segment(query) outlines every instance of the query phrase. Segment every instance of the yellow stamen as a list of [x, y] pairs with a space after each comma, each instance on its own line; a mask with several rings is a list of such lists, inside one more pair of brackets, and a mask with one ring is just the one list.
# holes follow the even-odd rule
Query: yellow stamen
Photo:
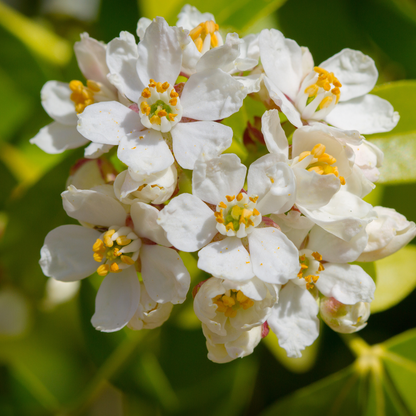
[[242, 303], [248, 300], [249, 299], [246, 295], [245, 296], [243, 292], [239, 291], [238, 291], [236, 296], [237, 302], [238, 300], [241, 304]]
[[261, 214], [260, 213], [255, 207], [253, 210], [253, 215], [257, 216]]
[[322, 255], [321, 257], [320, 253], [317, 252], [313, 252], [312, 255], [313, 258], [318, 261], [322, 261]]
[[117, 244], [122, 245], [126, 245], [130, 244], [132, 240], [127, 238], [126, 236], [118, 236], [116, 240]]
[[241, 306], [242, 306], [244, 310], [248, 309], [254, 305], [254, 301], [251, 299], [246, 299], [248, 300], [242, 303], [241, 302]]
[[243, 198], [243, 194], [241, 193], [240, 192], [237, 196], [237, 201], [240, 202]]
[[318, 161], [321, 162], [326, 163], [330, 165], [336, 163], [336, 159], [332, 156], [326, 153], [322, 154], [324, 155], [318, 157]]
[[222, 301], [224, 305], [228, 307], [233, 306], [235, 305], [235, 301], [232, 297], [225, 295], [222, 296]]
[[314, 288], [314, 284], [312, 283], [307, 283], [306, 285], [306, 289], [308, 289], [309, 290]]
[[217, 217], [216, 220], [219, 224], [220, 223], [224, 224], [224, 222], [225, 222], [223, 218]]
[[115, 230], [108, 230], [104, 235], [104, 242], [107, 247], [112, 247], [114, 243], [111, 237], [115, 232]]
[[314, 71], [320, 74], [327, 75], [328, 75], [328, 71], [325, 70], [325, 69], [318, 67], [314, 67]]
[[325, 270], [323, 265], [321, 264], [320, 263], [318, 270], [318, 272], [321, 271]]
[[153, 115], [150, 119], [150, 123], [155, 124], [156, 124], [160, 125], [161, 123], [161, 119], [157, 115]]
[[104, 253], [95, 252], [93, 255], [94, 260], [97, 262], [102, 262], [102, 261], [104, 257]]
[[105, 250], [104, 242], [100, 239], [97, 239], [92, 248], [94, 252], [99, 252]]
[[314, 171], [320, 175], [321, 175], [325, 172], [324, 171], [320, 166], [316, 166], [312, 167], [306, 170], [310, 171]]
[[179, 95], [173, 88], [170, 93], [170, 97], [173, 98], [177, 98]]
[[101, 89], [98, 83], [92, 80], [87, 80], [87, 86], [91, 91], [95, 92], [99, 92]]
[[135, 262], [132, 258], [128, 256], [122, 255], [120, 258], [123, 263], [130, 265], [134, 264]]
[[312, 97], [316, 95], [319, 89], [319, 88], [316, 84], [312, 84], [303, 91], [307, 94], [308, 94], [309, 97]]
[[170, 121], [174, 121], [174, 118], [179, 114], [174, 114], [170, 113], [169, 116], [169, 118], [172, 120]]
[[167, 114], [168, 113], [164, 110], [160, 110], [157, 112], [157, 116], [161, 118], [161, 117], [165, 117]]
[[253, 202], [254, 203], [256, 203], [259, 197], [257, 196], [253, 196], [255, 197], [249, 197], [249, 200]]
[[151, 88], [155, 88], [157, 85], [158, 84], [154, 81], [156, 80], [150, 79], [149, 82], [148, 86]]
[[237, 205], [235, 205], [231, 210], [231, 215], [233, 219], [237, 220], [239, 219], [242, 212], [242, 209]]
[[302, 152], [299, 156], [299, 162], [306, 158], [307, 156], [311, 155], [311, 152], [309, 151], [306, 151]]
[[116, 272], [120, 271], [118, 264], [115, 262], [113, 262], [110, 267], [110, 271], [112, 272]]
[[228, 196], [227, 194], [226, 198], [228, 202], [232, 202], [235, 198], [235, 196]]
[[326, 147], [322, 144], [318, 144], [314, 146], [311, 152], [314, 156], [314, 157], [318, 158], [323, 155], [326, 149]]
[[110, 266], [106, 264], [103, 264], [98, 267], [96, 271], [98, 275], [102, 276], [103, 277], [107, 275], [110, 269]]
[[69, 88], [74, 92], [81, 92], [83, 88], [83, 85], [81, 81], [77, 80], [72, 80], [69, 84]]
[[165, 91], [169, 88], [170, 84], [168, 82], [164, 82], [162, 85], [162, 87]]
[[345, 178], [341, 176], [339, 177], [341, 185], [345, 185], [346, 184], [345, 179]]
[[328, 96], [326, 97], [321, 101], [320, 106], [321, 109], [327, 108], [332, 102], [333, 101], [333, 97], [332, 96]]
[[220, 207], [226, 209], [227, 207], [227, 205], [223, 202], [221, 201], [219, 204]]
[[171, 98], [169, 101], [169, 102], [172, 106], [176, 106], [177, 104], [177, 98]]
[[147, 88], [145, 88], [142, 92], [141, 96], [144, 98], [150, 98], [151, 96], [151, 91]]
[[199, 52], [201, 52], [203, 47], [203, 41], [199, 36], [198, 38], [194, 40], [194, 42]]
[[237, 315], [237, 311], [229, 307], [224, 313], [225, 316], [228, 317], [233, 318]]
[[226, 231], [233, 230], [231, 231], [235, 231], [234, 228], [234, 226], [232, 222], [229, 222], [226, 226]]
[[214, 34], [212, 34], [211, 37], [211, 45], [213, 48], [217, 47], [219, 43], [218, 40], [217, 36]]

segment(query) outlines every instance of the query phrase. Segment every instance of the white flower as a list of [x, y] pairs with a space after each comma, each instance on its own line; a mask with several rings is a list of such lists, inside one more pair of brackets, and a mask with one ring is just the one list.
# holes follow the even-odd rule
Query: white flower
[[160, 326], [169, 318], [173, 305], [171, 302], [163, 303], [159, 303], [154, 301], [149, 295], [144, 284], [140, 281], [140, 300], [136, 312], [130, 320], [127, 325], [131, 329], [135, 330], [148, 329], [153, 329]]
[[[276, 110], [266, 111], [262, 118], [262, 130], [266, 145], [271, 154], [263, 158], [272, 167], [276, 160], [290, 165], [296, 179], [296, 191], [291, 194], [291, 204], [296, 206], [299, 211], [315, 223], [329, 232], [347, 241], [355, 237], [376, 216], [371, 205], [365, 202], [358, 196], [341, 188], [353, 180], [356, 188], [357, 179], [354, 175], [354, 154], [347, 142], [357, 143], [361, 141], [361, 136], [356, 132], [341, 131], [319, 124], [299, 128], [293, 133], [291, 152], [292, 159], [289, 161], [289, 147]], [[271, 212], [278, 213], [280, 207], [276, 205], [276, 210]]]
[[[76, 148], [89, 143], [76, 129], [77, 121], [77, 115], [83, 112], [86, 107], [92, 103], [117, 99], [117, 90], [106, 77], [109, 72], [106, 62], [106, 45], [90, 37], [85, 32], [81, 37], [81, 41], [75, 43], [74, 48], [79, 67], [87, 81], [85, 86], [80, 80], [72, 80], [69, 84], [57, 81], [48, 81], [43, 87], [41, 93], [42, 104], [45, 110], [54, 122], [42, 128], [36, 136], [29, 141], [36, 145], [46, 152], [52, 154], [61, 153], [66, 150]], [[85, 157], [94, 158], [109, 150], [110, 146], [99, 146], [91, 144], [85, 150]]]
[[180, 72], [182, 57], [182, 48], [175, 29], [168, 26], [164, 19], [158, 17], [147, 28], [143, 39], [137, 47], [133, 36], [124, 32], [121, 37], [110, 42], [107, 49], [107, 60], [110, 70], [110, 78], [120, 91], [137, 104], [130, 109], [116, 102], [98, 103], [87, 108], [79, 117], [78, 129], [80, 133], [95, 143], [112, 145], [118, 145], [118, 158], [130, 167], [130, 173], [149, 174], [167, 169], [174, 161], [170, 148], [171, 147], [178, 163], [185, 169], [192, 169], [196, 159], [202, 151], [209, 157], [217, 156], [231, 145], [232, 131], [229, 127], [212, 121], [222, 119], [238, 111], [247, 93], [242, 84], [219, 68], [209, 68], [191, 76], [184, 86], [180, 96], [173, 87]]
[[362, 329], [367, 325], [367, 321], [370, 315], [370, 304], [366, 302], [359, 302], [353, 305], [345, 305], [333, 298], [323, 297], [320, 300], [320, 314], [325, 323], [332, 329], [337, 332], [344, 333], [353, 333]]
[[257, 277], [241, 283], [212, 277], [201, 285], [194, 299], [194, 310], [196, 315], [207, 327], [212, 332], [224, 337], [224, 341], [228, 339], [226, 336], [233, 336], [236, 331], [246, 331], [265, 322], [271, 311], [271, 308], [276, 301], [279, 288], [278, 286], [262, 282]]
[[294, 126], [301, 127], [304, 121], [325, 121], [332, 125], [345, 130], [357, 130], [364, 134], [390, 131], [395, 127], [399, 119], [399, 115], [387, 101], [369, 93], [373, 88], [379, 76], [373, 60], [360, 52], [349, 49], [345, 49], [322, 63], [317, 67], [313, 67], [313, 60], [308, 50], [299, 46], [295, 41], [285, 38], [279, 30], [262, 30], [259, 40], [261, 61], [266, 75], [265, 84], [273, 100]]
[[[91, 322], [97, 329], [107, 332], [119, 330], [127, 324], [136, 312], [140, 298], [140, 286], [135, 267], [139, 258], [141, 273], [147, 291], [153, 300], [159, 303], [183, 303], [190, 284], [190, 276], [178, 254], [170, 248], [164, 232], [156, 223], [158, 209], [140, 202], [132, 204], [129, 217], [123, 206], [112, 196], [93, 190], [79, 190], [70, 186], [68, 190], [62, 193], [64, 208], [69, 216], [81, 222], [85, 226], [69, 225], [60, 226], [49, 233], [41, 250], [40, 264], [45, 275], [63, 281], [74, 281], [82, 279], [95, 272], [104, 277], [96, 298], [96, 310]], [[112, 187], [107, 184], [108, 194], [112, 194]]]
[[355, 154], [355, 165], [359, 167], [364, 175], [369, 181], [374, 182], [378, 180], [380, 173], [378, 169], [383, 164], [384, 154], [376, 145], [364, 139], [360, 145], [356, 145], [348, 144], [353, 150]]
[[117, 177], [114, 183], [114, 190], [115, 194], [120, 201], [125, 204], [131, 204], [137, 201], [156, 204], [161, 204], [169, 199], [175, 190], [177, 185], [177, 171], [174, 164], [163, 171], [148, 175], [136, 175], [127, 170], [120, 173]]
[[366, 226], [366, 231], [368, 235], [368, 243], [363, 252], [358, 259], [358, 261], [367, 262], [378, 260], [394, 253], [409, 243], [416, 235], [416, 227], [415, 223], [407, 220], [404, 216], [392, 209], [379, 206], [373, 207], [379, 217]]
[[251, 354], [262, 338], [262, 326], [257, 326], [248, 331], [244, 331], [239, 333], [238, 337], [237, 337], [231, 341], [226, 341], [219, 336], [213, 333], [202, 323], [202, 329], [207, 341], [206, 343], [208, 351], [208, 358], [212, 361], [218, 363], [227, 363], [237, 358], [241, 358]]
[[[278, 228], [267, 226], [259, 227], [263, 215], [271, 214], [278, 206], [283, 213], [291, 207], [290, 196], [294, 189], [294, 179], [292, 171], [285, 163], [277, 163], [271, 167], [264, 164], [262, 158], [251, 165], [247, 179], [248, 187], [247, 194], [241, 191], [245, 181], [246, 168], [234, 154], [225, 154], [207, 161], [200, 159], [196, 162], [193, 174], [193, 195], [182, 194], [172, 199], [168, 205], [159, 213], [158, 222], [164, 229], [171, 244], [180, 250], [192, 252], [200, 249], [198, 267], [214, 276], [239, 282], [248, 280], [256, 276], [265, 283], [284, 284], [299, 267], [297, 249]], [[206, 203], [214, 205], [215, 211], [208, 207]], [[211, 242], [218, 232], [220, 237]]]

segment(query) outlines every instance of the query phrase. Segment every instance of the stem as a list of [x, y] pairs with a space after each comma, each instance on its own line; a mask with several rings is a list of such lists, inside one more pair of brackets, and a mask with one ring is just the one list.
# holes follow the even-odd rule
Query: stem
[[364, 354], [369, 352], [371, 348], [362, 338], [355, 334], [346, 334], [338, 333], [339, 335], [346, 345], [356, 357], [360, 357]]

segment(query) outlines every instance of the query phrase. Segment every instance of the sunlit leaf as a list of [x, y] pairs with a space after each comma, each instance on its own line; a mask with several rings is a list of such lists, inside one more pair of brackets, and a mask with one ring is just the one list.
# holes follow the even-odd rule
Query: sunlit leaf
[[383, 311], [390, 308], [398, 303], [412, 292], [416, 286], [416, 273], [414, 265], [414, 260], [416, 257], [416, 247], [412, 245], [408, 245], [392, 255], [375, 262], [376, 276], [377, 276], [375, 296], [371, 306], [371, 313]]

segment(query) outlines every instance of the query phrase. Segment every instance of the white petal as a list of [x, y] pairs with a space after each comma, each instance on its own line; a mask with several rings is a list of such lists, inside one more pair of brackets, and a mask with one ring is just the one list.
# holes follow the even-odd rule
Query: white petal
[[268, 76], [264, 77], [264, 82], [266, 87], [269, 92], [270, 97], [286, 116], [293, 125], [298, 128], [302, 127], [303, 123], [301, 119], [300, 114], [290, 100], [286, 97], [284, 93], [279, 90], [267, 77]]
[[148, 27], [152, 22], [153, 21], [145, 17], [143, 17], [139, 19], [137, 26], [136, 32], [138, 37], [141, 39], [144, 37], [145, 32]]
[[288, 357], [301, 357], [301, 352], [306, 346], [310, 346], [319, 335], [319, 320], [317, 316], [319, 309], [317, 304], [314, 298], [308, 291], [289, 282], [280, 292], [279, 301], [275, 305], [271, 314], [268, 319], [268, 323], [273, 332], [277, 335], [279, 341], [279, 345], [286, 350]]
[[142, 267], [142, 275], [143, 281], [149, 294], [152, 299], [159, 303], [163, 303], [170, 302], [175, 304], [179, 303], [183, 303], [185, 299], [190, 286], [190, 276], [179, 255], [175, 250], [157, 245], [143, 245], [141, 249], [140, 256]]
[[95, 306], [95, 312], [91, 320], [92, 325], [98, 330], [105, 332], [113, 332], [122, 329], [130, 320], [134, 314], [140, 301], [140, 285], [137, 274], [134, 267], [130, 267], [118, 273], [111, 273], [106, 276], [101, 284], [96, 297]]
[[172, 246], [166, 237], [166, 233], [161, 226], [156, 222], [159, 215], [159, 211], [157, 208], [142, 202], [136, 202], [131, 205], [131, 217], [133, 221], [135, 231], [138, 236], [147, 238], [156, 243], [168, 247]]
[[122, 138], [119, 145], [117, 154], [119, 159], [129, 167], [134, 173], [147, 175], [164, 170], [174, 163], [174, 159], [170, 150], [163, 138], [161, 133], [152, 129], [130, 133]]
[[359, 97], [348, 101], [338, 103], [326, 118], [327, 122], [335, 126], [345, 130], [357, 130], [364, 134], [368, 134], [391, 131], [397, 124], [400, 118], [399, 114], [395, 112], [391, 104], [386, 100], [374, 95], [368, 94], [363, 97]]
[[186, 74], [191, 75], [195, 73], [196, 71], [196, 66], [198, 62], [202, 55], [198, 50], [194, 42], [191, 41], [183, 50], [182, 65], [182, 71]]
[[322, 256], [325, 261], [336, 263], [346, 263], [355, 261], [365, 248], [369, 237], [364, 229], [348, 242], [341, 239], [317, 226], [314, 226], [310, 233], [307, 248], [313, 251], [318, 251]]
[[212, 243], [202, 249], [199, 253], [198, 268], [199, 268], [216, 277], [237, 281], [244, 281], [252, 278], [254, 275], [249, 254], [242, 244], [240, 239], [235, 237], [227, 237], [223, 240]]
[[255, 195], [259, 196], [257, 208], [263, 216], [272, 213], [282, 213], [287, 211], [294, 205], [296, 198], [296, 184], [295, 177], [292, 170], [284, 160], [284, 156], [280, 154], [268, 154], [258, 159], [250, 165], [247, 181], [248, 187], [248, 195]]
[[244, 185], [246, 170], [245, 166], [241, 164], [240, 159], [234, 154], [225, 154], [206, 161], [201, 159], [197, 160], [194, 167], [193, 178], [193, 194], [203, 200], [207, 202], [215, 205], [224, 200], [226, 195], [236, 195], [240, 192]]
[[89, 140], [100, 144], [117, 145], [122, 138], [133, 131], [142, 129], [139, 115], [125, 106], [115, 101], [111, 101], [93, 104], [89, 106], [79, 115], [78, 126], [78, 131]]
[[334, 195], [330, 202], [325, 206], [317, 210], [309, 210], [300, 206], [298, 207], [303, 214], [308, 217], [318, 225], [327, 231], [341, 238], [346, 241], [350, 241], [355, 236], [362, 231], [369, 222], [376, 218], [376, 214], [371, 205], [365, 202], [360, 198], [348, 192], [340, 191]]
[[196, 7], [186, 4], [181, 10], [178, 16], [178, 20], [176, 26], [185, 28], [183, 29], [191, 30], [197, 26], [201, 23], [211, 20], [215, 22], [214, 16], [210, 13], [201, 13]]
[[90, 143], [85, 149], [84, 152], [84, 157], [88, 159], [95, 159], [108, 152], [114, 146], [110, 145], [102, 144], [91, 142]]
[[52, 154], [62, 153], [63, 151], [80, 147], [90, 142], [81, 135], [78, 132], [75, 125], [67, 125], [56, 122], [52, 122], [52, 123], [42, 128], [34, 138], [30, 139], [30, 143], [35, 144], [41, 149], [47, 153]]
[[137, 45], [134, 36], [128, 32], [124, 31], [120, 33], [120, 38], [114, 38], [107, 46], [107, 62], [110, 73], [109, 78], [112, 84], [116, 86], [118, 90], [127, 96], [132, 102], [137, 102], [144, 87], [138, 76], [136, 67], [137, 63], [138, 55]]
[[47, 81], [41, 91], [41, 97], [42, 105], [48, 115], [58, 122], [67, 125], [76, 125], [77, 121], [77, 116], [74, 103], [70, 98], [72, 92], [69, 87], [69, 84], [57, 81]]
[[115, 89], [108, 80], [107, 75], [109, 72], [106, 62], [106, 46], [104, 43], [100, 42], [93, 38], [89, 37], [88, 33], [81, 33], [81, 41], [76, 42], [74, 45], [74, 50], [79, 67], [85, 78], [86, 79], [101, 83], [111, 90]]
[[280, 31], [274, 29], [268, 30], [265, 29], [260, 33], [259, 42], [261, 60], [266, 74], [278, 88], [281, 91], [293, 101], [299, 89], [302, 78], [302, 51], [300, 46], [294, 41], [290, 39], [286, 39]]
[[77, 190], [74, 186], [70, 186], [69, 189], [61, 194], [63, 201], [63, 206], [67, 214], [71, 217], [90, 224], [108, 227], [115, 225], [124, 226], [127, 215], [126, 212], [120, 203], [116, 199], [96, 191], [90, 190]]
[[82, 279], [89, 276], [96, 270], [99, 265], [93, 258], [92, 246], [101, 233], [95, 230], [76, 225], [64, 225], [57, 228], [48, 233], [41, 251], [41, 255], [40, 264], [43, 272], [46, 276], [54, 278], [61, 281], [73, 281]]
[[341, 188], [340, 180], [334, 174], [320, 175], [313, 171], [310, 172], [301, 168], [294, 168], [293, 171], [296, 178], [297, 187], [296, 202], [297, 205], [310, 209], [317, 209], [328, 204], [331, 199]]
[[271, 153], [282, 154], [287, 160], [288, 156], [288, 141], [285, 133], [281, 125], [279, 114], [278, 110], [269, 110], [264, 113], [262, 117], [262, 126], [261, 130], [263, 134], [267, 149]]
[[225, 150], [231, 146], [233, 133], [232, 128], [215, 122], [207, 121], [205, 122], [178, 123], [171, 131], [173, 142], [173, 149], [176, 159], [182, 168], [187, 169], [193, 169], [196, 160], [202, 152], [203, 157], [208, 159], [219, 156]]
[[199, 120], [221, 120], [231, 115], [239, 110], [246, 95], [243, 85], [228, 74], [219, 69], [209, 69], [192, 75], [186, 83], [181, 98], [181, 103], [183, 107], [183, 116]]
[[328, 297], [333, 297], [340, 302], [346, 304], [354, 304], [358, 302], [370, 302], [374, 299], [375, 284], [371, 277], [360, 267], [356, 265], [342, 264], [337, 264], [325, 263], [325, 270], [320, 272], [318, 281], [315, 283], [321, 293]]
[[245, 94], [249, 94], [260, 91], [261, 87], [262, 79], [263, 81], [264, 75], [262, 74], [249, 74], [251, 75], [243, 76], [234, 76], [234, 79], [238, 81], [243, 84]]
[[173, 86], [180, 72], [182, 56], [182, 50], [174, 29], [170, 27], [162, 17], [156, 17], [148, 27], [143, 38], [138, 45], [138, 52], [139, 56], [137, 62], [137, 71], [142, 84], [147, 85], [150, 79], [154, 79], [157, 82], [167, 82]]
[[344, 49], [319, 65], [321, 67], [334, 74], [342, 84], [340, 101], [346, 101], [366, 94], [374, 88], [378, 77], [378, 73], [373, 59], [359, 51], [348, 49]]
[[299, 254], [297, 249], [294, 245], [280, 230], [270, 227], [265, 228], [256, 228], [248, 237], [249, 241], [249, 245], [254, 273], [258, 278], [265, 282], [276, 284], [284, 284], [290, 279], [298, 273], [300, 267], [299, 262]]
[[210, 242], [217, 232], [215, 216], [212, 210], [198, 198], [189, 194], [181, 194], [170, 201], [168, 205], [163, 210], [159, 212], [158, 222], [167, 233], [167, 237], [172, 245], [182, 251], [191, 252], [198, 250]]

